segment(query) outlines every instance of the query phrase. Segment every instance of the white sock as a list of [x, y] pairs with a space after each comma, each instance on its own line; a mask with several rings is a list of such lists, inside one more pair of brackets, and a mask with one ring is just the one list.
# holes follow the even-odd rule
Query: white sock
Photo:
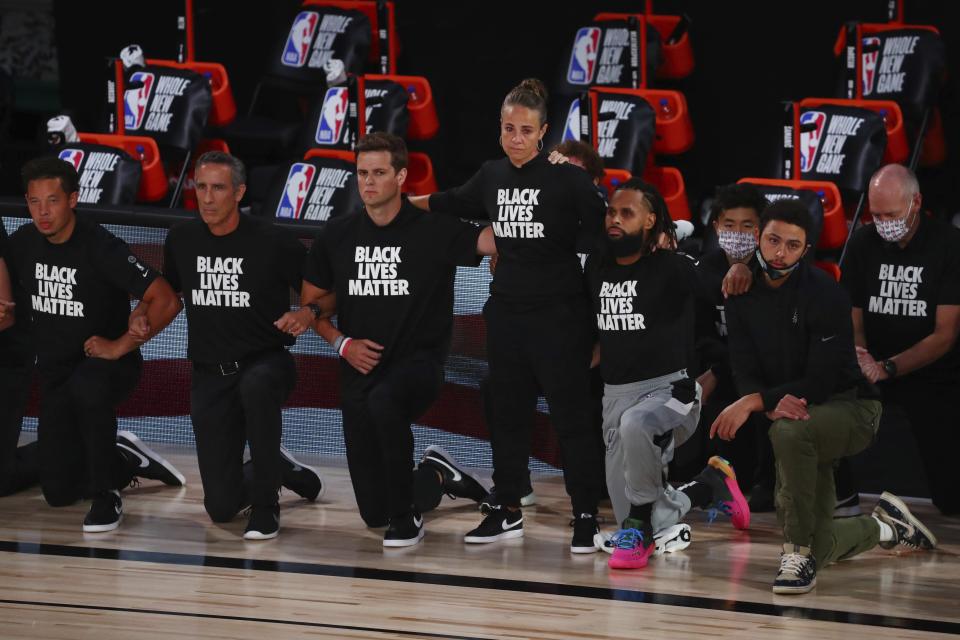
[[879, 526], [880, 532], [880, 542], [896, 541], [896, 534], [892, 527], [875, 516], [872, 516]]

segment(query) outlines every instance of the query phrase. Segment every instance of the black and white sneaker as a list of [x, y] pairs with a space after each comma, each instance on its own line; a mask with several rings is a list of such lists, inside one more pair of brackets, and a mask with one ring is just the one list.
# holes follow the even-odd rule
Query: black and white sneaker
[[809, 547], [804, 547], [785, 542], [780, 560], [780, 567], [774, 582], [772, 592], [778, 594], [802, 594], [811, 591], [816, 585], [816, 562]]
[[282, 471], [282, 485], [308, 501], [315, 501], [321, 498], [325, 493], [326, 485], [319, 471], [315, 468], [301, 463], [284, 447], [280, 447], [281, 461], [283, 466]]
[[392, 518], [384, 534], [383, 543], [383, 547], [404, 547], [416, 545], [423, 539], [425, 532], [423, 525], [423, 517], [415, 511], [411, 511], [406, 514], [398, 518]]
[[279, 532], [279, 506], [275, 505], [270, 507], [254, 506], [250, 507], [250, 515], [243, 537], [247, 540], [265, 540], [277, 537]]
[[466, 543], [481, 544], [513, 538], [523, 537], [523, 518], [520, 510], [511, 510], [497, 505], [492, 507], [489, 513], [477, 528], [467, 533], [464, 539]]
[[[679, 523], [660, 530], [653, 535], [655, 550], [653, 555], [658, 556], [683, 550], [690, 546], [692, 539], [692, 531], [690, 525], [686, 523]], [[613, 541], [613, 535], [602, 533], [597, 533], [594, 539], [598, 548], [604, 552], [612, 554], [616, 546]]]
[[595, 536], [599, 535], [599, 527], [595, 515], [586, 513], [582, 513], [574, 519], [572, 523], [574, 530], [570, 549], [571, 553], [579, 554], [594, 553], [598, 550]]
[[88, 533], [98, 533], [111, 531], [117, 528], [122, 520], [123, 513], [122, 500], [118, 491], [112, 490], [101, 493], [94, 497], [92, 504], [83, 522], [83, 532]]
[[937, 544], [937, 540], [933, 533], [911, 513], [904, 502], [896, 496], [888, 492], [884, 492], [873, 511], [873, 517], [890, 526], [896, 534], [896, 539], [892, 541], [880, 542], [880, 546], [886, 549], [890, 549], [900, 545], [913, 549], [928, 550], [935, 548]]
[[185, 477], [169, 462], [150, 448], [131, 431], [122, 430], [117, 432], [116, 443], [121, 455], [133, 466], [135, 476], [146, 479], [157, 480], [171, 486], [186, 486]]
[[855, 493], [843, 499], [837, 499], [834, 511], [834, 518], [845, 518], [854, 517], [862, 515], [858, 493]]
[[465, 498], [479, 503], [487, 496], [488, 490], [478, 477], [461, 467], [451, 455], [438, 445], [429, 445], [425, 451], [419, 465], [433, 468], [442, 475], [442, 491], [454, 498]]
[[[488, 494], [484, 497], [480, 503], [480, 510], [483, 514], [487, 514], [496, 506], [502, 505], [497, 493], [495, 486], [490, 489]], [[537, 497], [528, 479], [523, 491], [519, 506], [524, 507], [534, 506], [537, 502]]]

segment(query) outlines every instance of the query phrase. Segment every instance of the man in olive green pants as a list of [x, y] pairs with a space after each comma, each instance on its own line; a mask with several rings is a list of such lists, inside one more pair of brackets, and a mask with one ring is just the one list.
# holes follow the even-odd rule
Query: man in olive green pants
[[723, 410], [711, 427], [711, 434], [729, 441], [753, 413], [760, 412], [773, 422], [770, 432], [777, 472], [777, 510], [785, 541], [773, 593], [790, 594], [807, 593], [815, 587], [817, 568], [880, 545], [888, 549], [899, 544], [914, 548], [933, 548], [937, 540], [897, 497], [885, 492], [872, 515], [834, 521], [835, 494], [833, 468], [836, 461], [865, 449], [875, 436], [881, 411], [878, 390], [864, 378], [855, 356], [850, 299], [833, 279], [801, 259], [809, 249], [810, 220], [805, 207], [795, 200], [780, 200], [768, 206], [762, 216], [757, 254], [749, 264], [753, 277], [749, 292], [728, 299], [725, 307], [731, 368], [741, 398]]

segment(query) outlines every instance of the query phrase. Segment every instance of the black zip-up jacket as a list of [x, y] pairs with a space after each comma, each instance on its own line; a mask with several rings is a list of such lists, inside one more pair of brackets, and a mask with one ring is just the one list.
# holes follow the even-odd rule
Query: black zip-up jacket
[[860, 398], [879, 398], [879, 391], [864, 378], [857, 362], [854, 344], [850, 301], [845, 291], [829, 275], [803, 261], [778, 289], [769, 287], [758, 264], [753, 261], [754, 282], [748, 293], [727, 299], [726, 308], [730, 362], [740, 396], [761, 393], [764, 411], [771, 411], [787, 393], [804, 399], [811, 405], [821, 404], [834, 394], [856, 389]]
[[581, 235], [600, 236], [606, 204], [586, 172], [570, 164], [553, 165], [541, 154], [518, 168], [505, 158], [486, 162], [476, 174], [460, 187], [432, 194], [429, 201], [431, 211], [456, 215], [463, 218], [487, 218], [492, 221], [499, 258], [491, 289], [493, 295], [510, 302], [535, 306], [563, 301], [583, 295], [581, 264], [576, 252], [579, 244], [585, 242]]

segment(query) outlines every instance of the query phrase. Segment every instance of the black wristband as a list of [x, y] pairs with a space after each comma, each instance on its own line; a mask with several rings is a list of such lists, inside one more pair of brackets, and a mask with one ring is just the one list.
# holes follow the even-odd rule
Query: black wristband
[[897, 367], [896, 362], [891, 359], [885, 359], [881, 364], [883, 368], [889, 377], [890, 378], [896, 377], [897, 373]]
[[317, 303], [310, 303], [305, 306], [311, 311], [315, 320], [320, 318], [322, 314], [322, 311], [320, 307]]

